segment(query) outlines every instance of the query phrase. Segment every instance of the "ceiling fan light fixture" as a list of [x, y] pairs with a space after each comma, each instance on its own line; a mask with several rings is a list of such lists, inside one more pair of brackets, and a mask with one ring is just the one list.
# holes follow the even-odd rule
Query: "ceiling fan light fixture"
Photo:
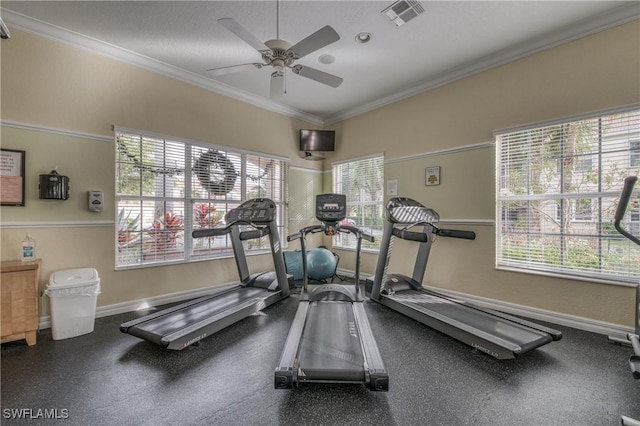
[[355, 37], [356, 42], [362, 44], [367, 43], [371, 40], [372, 36], [371, 33], [365, 32], [359, 32]]
[[272, 98], [281, 96], [286, 93], [285, 80], [285, 68], [291, 69], [292, 73], [334, 88], [338, 87], [343, 82], [343, 78], [309, 67], [293, 63], [300, 59], [339, 40], [340, 36], [331, 26], [326, 25], [310, 35], [293, 45], [286, 41], [279, 39], [279, 34], [274, 39], [262, 42], [232, 18], [222, 18], [216, 21], [255, 49], [262, 57], [264, 64], [251, 63], [208, 69], [213, 75], [222, 75], [230, 72], [241, 71], [252, 68], [261, 68], [269, 65], [276, 71], [271, 74], [270, 94]]

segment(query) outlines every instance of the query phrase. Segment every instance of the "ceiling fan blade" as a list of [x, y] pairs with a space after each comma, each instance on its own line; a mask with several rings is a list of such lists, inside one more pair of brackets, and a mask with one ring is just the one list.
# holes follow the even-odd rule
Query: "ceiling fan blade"
[[271, 74], [270, 93], [270, 98], [282, 98], [284, 91], [284, 71], [276, 71]]
[[209, 75], [218, 76], [241, 71], [245, 71], [251, 69], [258, 69], [262, 68], [265, 64], [257, 63], [248, 63], [246, 64], [242, 64], [229, 66], [210, 69], [206, 70], [211, 74]]
[[292, 70], [294, 73], [302, 76], [316, 81], [329, 86], [336, 88], [343, 82], [343, 79], [334, 75], [326, 73], [322, 71], [309, 67], [301, 65], [297, 65], [292, 68]]
[[270, 49], [262, 42], [233, 19], [231, 18], [224, 18], [218, 19], [218, 23], [219, 23], [240, 38], [255, 49], [260, 52], [265, 50], [269, 51]]
[[341, 38], [338, 34], [331, 26], [327, 25], [289, 48], [289, 51], [294, 53], [297, 58], [301, 58], [319, 49], [339, 40]]

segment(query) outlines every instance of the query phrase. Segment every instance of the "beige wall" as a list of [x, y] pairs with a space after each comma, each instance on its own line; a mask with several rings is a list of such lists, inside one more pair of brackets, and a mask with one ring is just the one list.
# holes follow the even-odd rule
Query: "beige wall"
[[[171, 136], [291, 157], [289, 225], [308, 218], [315, 193], [330, 190], [330, 175], [316, 170], [331, 168], [331, 162], [384, 152], [386, 160], [489, 142], [495, 129], [545, 120], [634, 103], [640, 101], [640, 25], [636, 21], [490, 70], [330, 126], [338, 131], [338, 149], [323, 162], [306, 162], [298, 157], [297, 129], [311, 125], [104, 57], [20, 31], [12, 31], [12, 39], [1, 44], [2, 120], [111, 137], [113, 124]], [[104, 214], [89, 214], [84, 207], [84, 190], [104, 190], [107, 203], [113, 204], [114, 144], [86, 137], [2, 127], [2, 147], [27, 150], [27, 207], [1, 207], [2, 260], [17, 258], [17, 243], [30, 231], [38, 243], [38, 256], [43, 259], [43, 283], [54, 270], [84, 266], [98, 268], [104, 289], [97, 303], [102, 306], [227, 282], [236, 278], [232, 259], [114, 272], [114, 207], [107, 204]], [[477, 232], [477, 241], [438, 240], [424, 283], [477, 295], [596, 320], [628, 325], [632, 324], [632, 291], [627, 288], [494, 270], [494, 226], [470, 224], [456, 226]], [[493, 220], [494, 185], [492, 148], [486, 148], [470, 153], [454, 153], [433, 157], [419, 157], [385, 164], [386, 177], [398, 179], [401, 196], [407, 194], [438, 210], [444, 219], [472, 219]], [[71, 178], [72, 198], [65, 202], [38, 201], [34, 186], [37, 175], [56, 166]], [[424, 166], [442, 165], [442, 184], [435, 189], [422, 186]], [[409, 267], [411, 247], [396, 247], [403, 255], [394, 266], [400, 272]], [[363, 259], [363, 272], [373, 273], [376, 255], [366, 254]], [[352, 252], [341, 253], [340, 267], [353, 269]], [[270, 266], [266, 256], [255, 256], [252, 268], [259, 269]], [[48, 301], [42, 303], [46, 315]]]
[[[640, 102], [640, 23], [636, 21], [508, 64], [389, 105], [340, 123], [341, 144], [330, 160], [340, 160], [381, 152], [385, 153], [385, 179], [399, 179], [399, 195], [412, 197], [439, 212], [443, 220], [467, 220], [468, 224], [454, 227], [476, 231], [477, 239], [473, 241], [440, 238], [432, 252], [424, 283], [448, 289], [546, 310], [629, 326], [633, 325], [634, 293], [631, 288], [495, 270], [495, 231], [493, 225], [473, 225], [473, 220], [495, 220], [495, 157], [493, 148], [423, 157], [419, 155], [493, 142], [493, 130], [590, 112]], [[412, 274], [413, 247], [407, 243], [396, 245], [390, 271]], [[427, 188], [424, 183], [425, 167], [441, 165], [441, 186]], [[373, 273], [377, 256], [364, 253], [362, 265], [365, 272]], [[353, 257], [351, 252], [338, 251], [342, 263]], [[392, 160], [412, 156], [418, 157], [399, 161]]]
[[341, 139], [336, 152], [327, 156], [327, 162], [383, 152], [388, 159], [492, 141], [494, 130], [639, 102], [640, 95], [640, 53], [639, 42], [640, 23], [634, 22], [569, 43], [437, 88], [344, 121], [335, 127], [339, 130]]
[[[1, 207], [1, 259], [8, 260], [19, 258], [19, 243], [29, 232], [37, 242], [37, 256], [42, 258], [41, 289], [45, 286], [51, 272], [66, 268], [95, 267], [100, 275], [103, 289], [97, 304], [103, 306], [225, 283], [238, 279], [233, 259], [196, 262], [171, 266], [114, 271], [114, 169], [115, 153], [112, 126], [117, 125], [185, 139], [251, 150], [291, 158], [291, 165], [306, 169], [322, 169], [322, 164], [301, 160], [298, 150], [297, 129], [313, 125], [278, 114], [76, 48], [16, 30], [11, 39], [1, 43], [1, 118], [4, 123], [19, 123], [45, 128], [33, 130], [4, 125], [0, 128], [2, 148], [26, 150], [26, 207]], [[57, 167], [60, 173], [70, 177], [70, 200], [64, 201], [40, 201], [37, 194], [38, 175]], [[105, 195], [105, 211], [91, 214], [86, 207], [87, 190], [102, 190]], [[270, 256], [251, 256], [248, 263], [252, 272], [271, 268]], [[41, 315], [48, 315], [49, 301], [41, 298]]]
[[[288, 234], [293, 234], [300, 229], [318, 223], [315, 219], [315, 195], [323, 192], [323, 177], [327, 174], [320, 171], [310, 171], [306, 169], [294, 167], [290, 169], [289, 178], [288, 213]], [[312, 234], [307, 237], [306, 242], [311, 247], [323, 244], [322, 236], [316, 234]], [[300, 246], [299, 242], [293, 242], [288, 245], [288, 250], [299, 250]]]

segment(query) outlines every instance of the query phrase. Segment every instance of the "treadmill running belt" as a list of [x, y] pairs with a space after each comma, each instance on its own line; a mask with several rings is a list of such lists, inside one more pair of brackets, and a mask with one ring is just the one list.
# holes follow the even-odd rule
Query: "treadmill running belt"
[[208, 298], [202, 301], [184, 308], [150, 320], [129, 328], [128, 333], [132, 335], [146, 339], [157, 344], [162, 344], [161, 340], [164, 336], [211, 317], [252, 298], [257, 298], [270, 294], [269, 290], [258, 288], [240, 287], [230, 292]]
[[360, 382], [364, 381], [364, 361], [359, 333], [354, 316], [352, 302], [334, 302], [313, 302], [309, 308], [298, 356], [300, 372], [299, 377], [300, 381], [309, 380], [321, 381], [326, 380], [355, 381]]
[[404, 304], [413, 304], [442, 316], [453, 319], [474, 328], [509, 342], [517, 344], [525, 351], [553, 341], [549, 334], [512, 322], [503, 319], [486, 312], [460, 304], [442, 297], [438, 297], [419, 290], [408, 290], [385, 296]]

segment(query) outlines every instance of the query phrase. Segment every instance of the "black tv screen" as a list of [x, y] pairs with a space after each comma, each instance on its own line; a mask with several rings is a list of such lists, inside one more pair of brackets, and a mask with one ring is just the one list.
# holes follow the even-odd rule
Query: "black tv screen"
[[335, 130], [313, 130], [301, 129], [299, 138], [300, 144], [300, 151], [310, 152], [311, 151], [335, 151]]

